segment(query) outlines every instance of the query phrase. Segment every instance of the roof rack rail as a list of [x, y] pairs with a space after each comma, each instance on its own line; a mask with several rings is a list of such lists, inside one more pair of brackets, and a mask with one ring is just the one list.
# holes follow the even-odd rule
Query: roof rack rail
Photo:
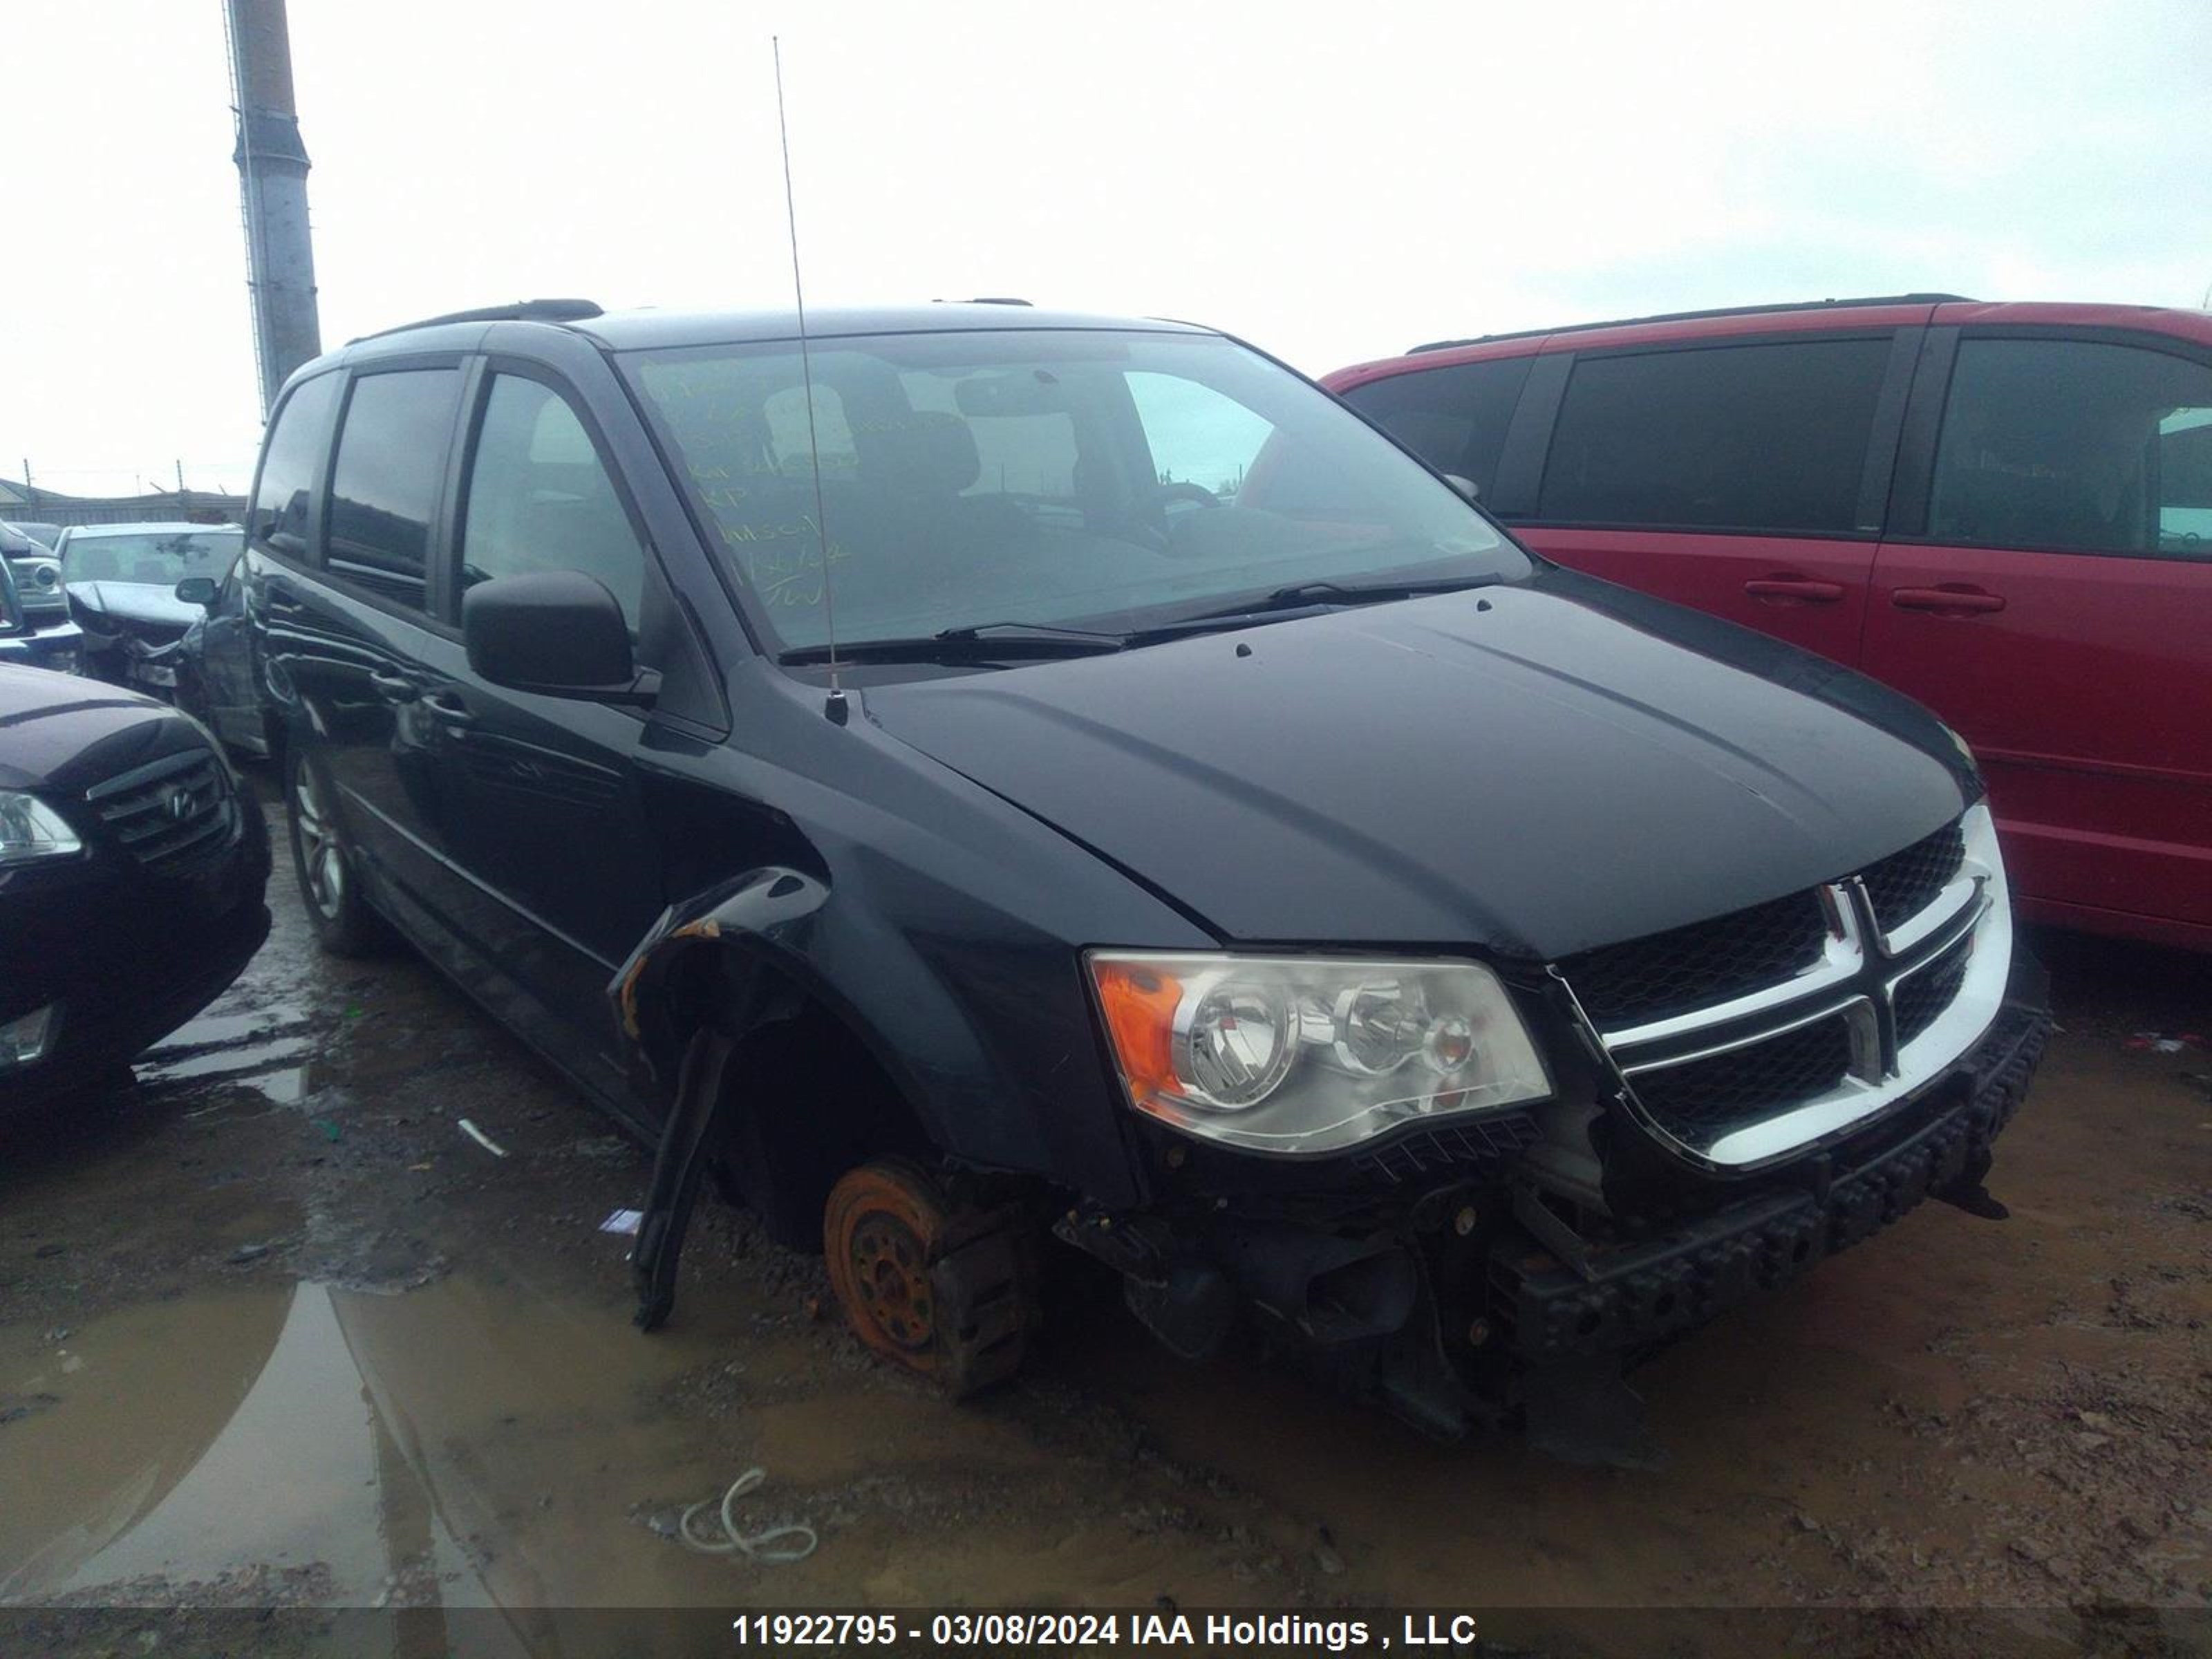
[[425, 328], [453, 324], [525, 320], [554, 323], [583, 320], [604, 315], [602, 307], [587, 300], [568, 298], [543, 298], [449, 313], [405, 323], [355, 337], [349, 344]]
[[1934, 304], [1968, 301], [1969, 296], [1949, 293], [1918, 292], [1703, 309], [1504, 332], [1426, 343], [1408, 348], [1407, 356], [1492, 342], [1665, 322], [1698, 320], [1771, 313], [1838, 309], [1883, 305]]
[[1026, 299], [1009, 296], [973, 296], [968, 299], [954, 301], [937, 300], [934, 303], [959, 303], [1007, 306], [1033, 308], [1033, 302]]

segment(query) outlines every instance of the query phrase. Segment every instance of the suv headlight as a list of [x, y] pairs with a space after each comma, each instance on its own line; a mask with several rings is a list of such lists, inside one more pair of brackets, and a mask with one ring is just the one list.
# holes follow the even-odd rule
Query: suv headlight
[[1297, 1155], [1335, 1152], [1401, 1124], [1482, 1111], [1549, 1095], [1548, 1074], [1505, 988], [1492, 972], [1474, 963], [1092, 951], [1085, 957], [1130, 1105], [1187, 1133], [1250, 1150]]
[[60, 562], [51, 556], [26, 555], [9, 560], [17, 585], [19, 599], [26, 610], [45, 612], [67, 611], [67, 599], [61, 577]]
[[33, 795], [0, 791], [0, 868], [74, 854], [82, 851], [82, 842], [59, 814]]

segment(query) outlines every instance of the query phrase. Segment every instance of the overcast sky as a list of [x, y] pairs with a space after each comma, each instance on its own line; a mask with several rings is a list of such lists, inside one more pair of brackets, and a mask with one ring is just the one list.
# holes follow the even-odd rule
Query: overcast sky
[[[1919, 289], [1991, 297], [2200, 305], [2212, 280], [2212, 4], [2202, 0], [1992, 3], [1407, 5], [987, 4], [744, 3], [742, 0], [291, 0], [291, 27], [325, 344], [422, 314], [532, 295], [583, 295], [612, 307], [785, 304], [790, 293], [769, 36], [782, 34], [809, 301], [825, 303], [1013, 294], [1052, 305], [1199, 319], [1243, 333], [1314, 374], [1425, 339], [1677, 308]], [[0, 262], [0, 471], [80, 494], [174, 482], [243, 489], [259, 436], [220, 0], [7, 0], [5, 257]]]

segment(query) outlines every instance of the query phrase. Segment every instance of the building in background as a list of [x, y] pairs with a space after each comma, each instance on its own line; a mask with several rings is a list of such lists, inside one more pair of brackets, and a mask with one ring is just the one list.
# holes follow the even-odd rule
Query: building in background
[[234, 523], [241, 520], [246, 503], [244, 495], [199, 490], [161, 490], [131, 495], [76, 496], [0, 477], [0, 522], [28, 521], [64, 526], [143, 522]]

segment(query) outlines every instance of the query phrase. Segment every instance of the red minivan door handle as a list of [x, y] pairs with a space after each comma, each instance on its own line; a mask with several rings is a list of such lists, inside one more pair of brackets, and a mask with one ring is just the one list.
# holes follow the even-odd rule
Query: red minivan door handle
[[1996, 612], [2004, 609], [2007, 602], [2002, 597], [1965, 584], [1923, 588], [1909, 587], [1892, 590], [1891, 604], [1901, 609], [1956, 614]]
[[1846, 591], [1841, 584], [1794, 576], [1779, 575], [1771, 578], [1747, 580], [1744, 585], [1745, 592], [1754, 599], [1774, 603], [1836, 603], [1843, 599]]

